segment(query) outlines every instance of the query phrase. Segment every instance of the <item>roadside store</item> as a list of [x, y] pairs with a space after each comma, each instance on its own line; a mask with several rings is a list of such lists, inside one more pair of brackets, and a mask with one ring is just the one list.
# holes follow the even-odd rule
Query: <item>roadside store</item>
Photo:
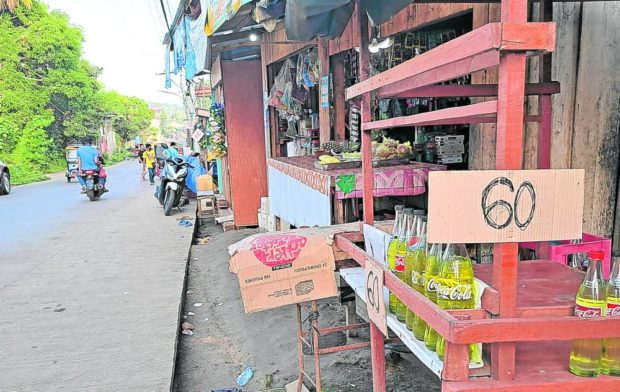
[[[385, 391], [384, 337], [389, 327], [412, 352], [442, 380], [444, 391], [475, 391], [612, 390], [620, 388], [620, 379], [609, 376], [582, 378], [568, 372], [572, 340], [618, 338], [620, 319], [599, 317], [589, 318], [574, 317], [575, 297], [584, 273], [566, 266], [566, 254], [602, 250], [608, 263], [611, 241], [592, 237], [583, 232], [595, 227], [597, 234], [611, 235], [611, 219], [604, 233], [589, 215], [594, 210], [615, 211], [615, 197], [593, 203], [588, 194], [608, 198], [606, 189], [601, 195], [589, 188], [591, 171], [573, 164], [556, 166], [573, 170], [527, 170], [523, 168], [549, 169], [582, 146], [557, 142], [557, 128], [567, 123], [554, 124], [556, 106], [566, 102], [565, 94], [554, 100], [561, 86], [551, 80], [554, 72], [566, 80], [565, 65], [553, 65], [551, 53], [562, 46], [566, 25], [553, 23], [553, 4], [544, 1], [533, 7], [523, 0], [487, 5], [447, 4], [433, 7], [471, 18], [470, 31], [448, 32], [439, 45], [430, 45], [426, 31], [423, 51], [415, 28], [412, 24], [428, 5], [393, 2], [394, 9], [382, 19], [364, 0], [357, 4], [368, 12], [349, 12], [339, 1], [323, 17], [336, 22], [343, 12], [353, 17], [343, 32], [326, 29], [340, 37], [350, 33], [353, 51], [358, 48], [355, 79], [346, 71], [344, 79], [353, 79], [342, 94], [333, 91], [333, 107], [357, 107], [361, 148], [360, 193], [363, 211], [351, 216], [363, 218], [361, 230], [342, 234], [331, 227], [337, 270], [359, 300], [375, 306], [368, 306], [368, 324], [319, 330], [315, 316], [311, 333], [298, 329], [300, 364], [303, 368], [303, 347], [312, 335], [315, 352], [315, 376], [310, 377], [300, 368], [299, 382], [307, 380], [320, 389], [320, 356], [337, 349], [319, 349], [320, 334], [369, 326], [374, 391]], [[398, 140], [395, 149], [406, 142], [406, 133], [412, 136], [411, 153], [418, 161], [429, 165], [429, 137], [437, 148], [437, 127], [447, 127], [442, 136], [462, 136], [468, 140], [467, 162], [453, 162], [461, 169], [495, 169], [501, 172], [433, 170], [427, 176], [428, 200], [404, 199], [390, 201], [427, 210], [428, 231], [418, 231], [433, 244], [493, 244], [492, 263], [474, 265], [476, 281], [454, 283], [471, 287], [469, 292], [445, 291], [470, 300], [478, 292], [479, 304], [449, 309], [429, 298], [404, 277], [413, 270], [399, 270], [391, 265], [385, 225], [375, 222], [390, 205], [380, 205], [376, 176], [382, 169], [373, 167], [379, 144], [391, 139]], [[342, 165], [347, 159], [323, 162], [315, 155], [346, 156], [322, 147], [303, 156], [305, 164], [289, 163], [294, 157], [278, 158], [280, 126], [274, 126], [275, 114], [267, 112], [271, 151], [268, 170], [277, 170], [327, 197], [335, 179], [313, 165]], [[442, 357], [422, 343], [397, 316], [385, 312], [388, 300], [384, 286], [413, 314], [446, 339]], [[291, 266], [304, 244], [304, 229], [275, 235], [264, 234], [249, 240], [252, 252], [268, 271], [271, 267], [258, 257], [280, 246], [287, 237], [291, 242]], [[606, 59], [595, 84], [606, 106], [597, 123], [617, 127], [618, 82], [605, 86], [601, 82], [618, 73]], [[404, 39], [396, 38], [387, 49], [403, 41], [412, 56], [377, 69], [368, 46], [404, 31]], [[612, 165], [597, 161], [595, 169], [617, 180], [619, 140], [616, 132], [607, 128], [595, 132], [614, 146], [616, 154]], [[290, 203], [292, 184], [272, 187], [270, 174], [270, 204]], [[330, 141], [351, 140], [351, 121], [348, 127], [330, 129]], [[520, 261], [519, 246], [536, 250], [536, 260]], [[381, 136], [373, 146], [373, 130], [399, 128]], [[306, 209], [316, 208], [307, 194], [297, 194]], [[393, 98], [401, 107], [381, 109], [385, 98]], [[300, 41], [315, 39], [316, 31], [291, 37]], [[427, 102], [412, 102], [410, 112], [398, 102], [419, 99]], [[472, 362], [471, 345], [476, 345], [480, 357]], [[485, 155], [492, 134], [492, 159]], [[297, 30], [303, 30], [304, 18], [294, 21]], [[371, 276], [376, 276], [377, 287], [367, 285]], [[287, 6], [304, 4], [304, 0], [288, 1]], [[618, 10], [606, 2], [600, 10]], [[399, 19], [409, 28], [393, 28]], [[411, 29], [414, 48], [407, 47]], [[360, 344], [340, 349], [358, 349], [366, 346]], [[578, 238], [584, 241], [578, 244], [565, 243]], [[367, 21], [377, 22], [376, 31]], [[449, 152], [461, 150], [452, 144]], [[360, 266], [351, 268], [350, 259]]]

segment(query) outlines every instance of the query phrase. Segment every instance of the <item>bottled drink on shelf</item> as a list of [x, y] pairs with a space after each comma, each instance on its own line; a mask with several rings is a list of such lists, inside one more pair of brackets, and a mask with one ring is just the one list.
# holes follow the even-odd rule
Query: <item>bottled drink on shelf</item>
[[[602, 317], [606, 315], [606, 290], [601, 268], [602, 260], [604, 256], [603, 252], [599, 251], [590, 251], [588, 254], [589, 263], [585, 278], [580, 286], [576, 297], [575, 316], [587, 318], [598, 317]], [[603, 347], [603, 339], [577, 339], [573, 341], [573, 347], [570, 356], [569, 370], [574, 374], [579, 376], [592, 377], [598, 376], [601, 371], [601, 362]]]
[[[402, 235], [399, 239], [395, 260], [396, 262], [395, 271], [395, 275], [409, 286], [411, 285], [410, 277], [406, 272], [406, 260], [409, 240], [416, 234], [413, 234], [415, 226], [414, 225], [414, 221], [415, 221], [412, 208], [404, 208], [404, 214], [405, 218], [404, 223], [404, 229]], [[406, 311], [406, 306], [399, 300], [397, 300], [396, 318], [400, 321], [405, 323]]]
[[[426, 222], [422, 219], [422, 222], [420, 226], [420, 238], [416, 247], [412, 251], [413, 255], [413, 259], [411, 275], [411, 287], [423, 295], [425, 295], [424, 283], [425, 277], [425, 273], [427, 262]], [[418, 316], [409, 310], [407, 310], [406, 321], [407, 328], [411, 329], [416, 339], [423, 341], [426, 327], [426, 322]]]
[[[433, 302], [437, 304], [437, 299], [436, 280], [439, 275], [440, 265], [442, 257], [442, 244], [433, 244], [430, 249], [427, 255], [426, 268], [424, 278], [425, 291], [425, 296]], [[432, 351], [436, 350], [438, 335], [436, 331], [428, 325], [426, 325], [424, 336], [424, 342], [427, 348]]]
[[[404, 205], [395, 205], [395, 217], [394, 224], [392, 230], [392, 237], [388, 247], [387, 254], [387, 258], [386, 256], [388, 267], [391, 272], [395, 273], [395, 259], [396, 253], [399, 234], [401, 227], [403, 219], [403, 215]], [[394, 294], [390, 292], [389, 297], [389, 309], [390, 313], [395, 314], [397, 305], [397, 298]]]
[[[440, 267], [440, 271], [437, 280], [437, 303], [443, 309], [474, 309], [476, 301], [474, 276], [472, 263], [463, 244], [449, 244], [446, 249]], [[482, 363], [480, 344], [471, 344], [469, 347], [469, 357], [470, 363]], [[436, 348], [438, 356], [443, 359], [443, 355], [445, 350], [445, 339], [442, 337], [438, 339]]]
[[[607, 301], [607, 316], [612, 317], [616, 317], [620, 316], [620, 251], [617, 250], [613, 252], [613, 260], [612, 269], [606, 289]], [[604, 347], [602, 356], [601, 373], [617, 376], [620, 376], [620, 338], [608, 338], [604, 340]]]

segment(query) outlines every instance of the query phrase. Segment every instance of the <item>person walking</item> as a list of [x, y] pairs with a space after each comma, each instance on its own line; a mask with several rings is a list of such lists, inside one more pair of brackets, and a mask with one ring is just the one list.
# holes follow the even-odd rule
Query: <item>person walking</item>
[[143, 156], [146, 149], [145, 148], [144, 144], [140, 144], [139, 146], [138, 153], [138, 160], [141, 166], [141, 177], [142, 181], [146, 181], [146, 172], [147, 174], [146, 164]]
[[151, 144], [147, 143], [146, 146], [146, 150], [144, 151], [143, 158], [145, 165], [146, 169], [148, 170], [150, 185], [154, 185], [156, 160], [155, 151], [152, 149]]

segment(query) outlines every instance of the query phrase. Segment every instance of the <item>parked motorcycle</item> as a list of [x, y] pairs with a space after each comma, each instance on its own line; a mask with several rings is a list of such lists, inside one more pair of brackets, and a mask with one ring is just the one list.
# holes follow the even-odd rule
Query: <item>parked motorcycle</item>
[[94, 170], [84, 170], [81, 175], [84, 179], [86, 183], [86, 194], [91, 201], [95, 201], [101, 197], [105, 191], [105, 186], [99, 183], [99, 173]]
[[183, 193], [186, 187], [186, 180], [188, 173], [187, 167], [192, 168], [194, 167], [180, 158], [175, 158], [173, 159], [167, 159], [163, 170], [161, 174], [161, 182], [157, 189], [156, 196], [163, 207], [165, 216], [169, 216], [173, 208], [180, 206]]

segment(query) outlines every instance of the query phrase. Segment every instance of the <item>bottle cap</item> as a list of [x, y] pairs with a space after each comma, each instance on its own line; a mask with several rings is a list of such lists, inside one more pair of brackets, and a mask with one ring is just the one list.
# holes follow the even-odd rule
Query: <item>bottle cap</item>
[[602, 251], [589, 251], [588, 254], [588, 259], [593, 260], [591, 259], [602, 260], [604, 257], [604, 252]]

